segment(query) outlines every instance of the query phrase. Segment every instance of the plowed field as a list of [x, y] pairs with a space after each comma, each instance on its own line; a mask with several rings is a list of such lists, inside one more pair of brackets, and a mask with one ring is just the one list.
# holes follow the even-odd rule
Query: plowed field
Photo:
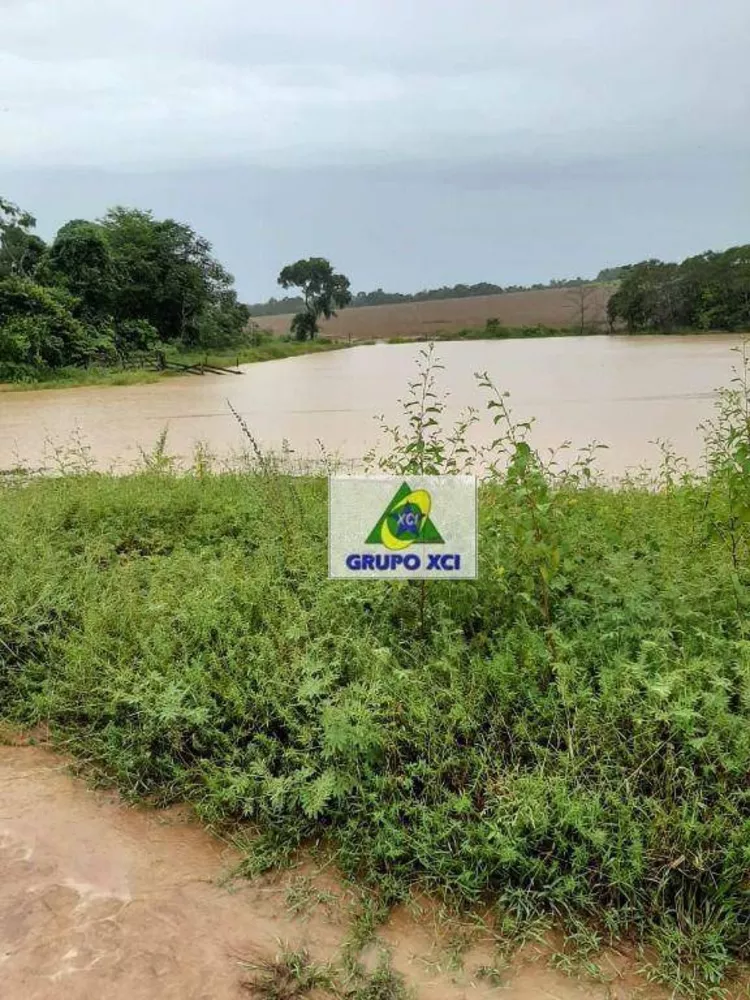
[[[509, 327], [532, 326], [539, 324], [552, 327], [579, 326], [581, 319], [581, 293], [574, 289], [546, 289], [537, 291], [519, 292], [490, 296], [405, 303], [390, 305], [344, 309], [334, 318], [321, 324], [321, 335], [335, 339], [371, 340], [395, 337], [428, 337], [434, 334], [452, 333], [464, 328], [482, 327], [488, 319], [496, 318]], [[586, 288], [585, 315], [587, 324], [604, 324], [606, 319], [606, 304], [612, 292], [612, 285], [599, 285]], [[278, 334], [289, 332], [292, 315], [257, 317], [259, 325]]]

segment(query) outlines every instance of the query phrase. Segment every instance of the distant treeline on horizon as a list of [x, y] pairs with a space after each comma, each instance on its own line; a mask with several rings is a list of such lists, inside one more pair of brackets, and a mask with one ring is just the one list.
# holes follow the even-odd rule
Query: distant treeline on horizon
[[[617, 281], [625, 268], [612, 268], [601, 270], [594, 280], [578, 277], [528, 285], [518, 285], [500, 286], [486, 281], [473, 284], [459, 284], [424, 290], [412, 294], [387, 292], [380, 288], [370, 292], [358, 292], [353, 297], [349, 308], [438, 300], [487, 296], [517, 292], [576, 287], [584, 284]], [[282, 315], [295, 312], [305, 306], [302, 297], [287, 297], [279, 298], [271, 297], [268, 301], [248, 305], [252, 316]]]

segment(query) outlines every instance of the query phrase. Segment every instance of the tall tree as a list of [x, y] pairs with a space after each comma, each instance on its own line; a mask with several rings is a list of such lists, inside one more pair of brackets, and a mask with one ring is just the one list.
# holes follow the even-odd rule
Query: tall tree
[[350, 281], [345, 275], [335, 272], [330, 262], [326, 258], [314, 257], [307, 259], [302, 259], [283, 268], [277, 281], [284, 289], [297, 288], [301, 290], [305, 308], [294, 317], [291, 326], [292, 333], [300, 340], [313, 339], [319, 331], [318, 322], [321, 317], [328, 319], [336, 315], [335, 308], [345, 308], [351, 301]]
[[78, 299], [80, 317], [91, 322], [98, 322], [111, 314], [116, 285], [114, 264], [103, 228], [97, 224], [82, 220], [72, 220], [59, 230], [42, 265], [44, 277], [65, 288]]
[[196, 343], [199, 339], [201, 315], [210, 305], [219, 301], [221, 294], [231, 288], [233, 278], [211, 254], [211, 244], [188, 226], [169, 219], [158, 222], [150, 212], [118, 207], [109, 211], [101, 221], [118, 276], [117, 289], [114, 300], [114, 313], [117, 318], [146, 319], [159, 331], [162, 340]]
[[0, 277], [18, 276], [25, 277], [32, 276], [45, 250], [45, 244], [43, 240], [31, 232], [36, 223], [33, 216], [20, 208], [14, 203], [0, 197]]

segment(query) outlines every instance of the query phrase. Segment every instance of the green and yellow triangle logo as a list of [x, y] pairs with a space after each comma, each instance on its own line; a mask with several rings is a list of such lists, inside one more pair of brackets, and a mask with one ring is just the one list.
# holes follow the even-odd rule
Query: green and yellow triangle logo
[[423, 489], [413, 491], [408, 483], [404, 482], [366, 539], [366, 544], [381, 544], [392, 550], [404, 549], [414, 544], [444, 544], [444, 540], [430, 518], [432, 502], [429, 492]]

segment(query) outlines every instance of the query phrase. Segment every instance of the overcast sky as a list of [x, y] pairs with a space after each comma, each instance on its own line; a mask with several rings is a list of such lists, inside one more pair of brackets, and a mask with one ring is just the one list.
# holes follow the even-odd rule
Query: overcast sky
[[311, 254], [327, 256], [351, 277], [354, 288], [406, 290], [461, 281], [527, 282], [597, 272], [600, 268], [650, 256], [673, 258], [750, 240], [750, 2], [742, 0], [315, 0], [0, 0], [0, 193], [34, 212], [45, 237], [70, 217], [96, 217], [112, 204], [138, 205], [189, 223], [210, 239], [247, 300], [279, 293], [274, 279], [285, 262]]

